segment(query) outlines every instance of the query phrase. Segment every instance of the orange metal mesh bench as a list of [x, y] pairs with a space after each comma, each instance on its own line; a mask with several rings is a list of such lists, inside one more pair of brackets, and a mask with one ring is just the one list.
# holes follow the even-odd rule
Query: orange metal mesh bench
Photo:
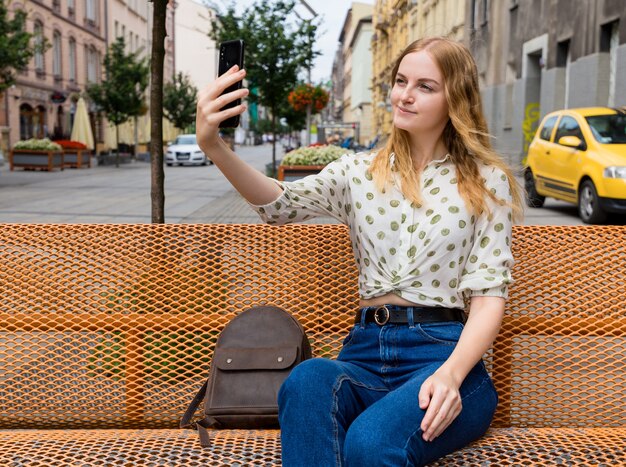
[[[195, 432], [177, 429], [179, 418], [209, 371], [209, 354], [221, 329], [237, 312], [256, 304], [275, 304], [295, 313], [306, 327], [316, 356], [335, 358], [357, 304], [356, 272], [346, 227], [334, 225], [297, 225], [278, 228], [261, 225], [1, 225], [0, 233], [0, 465], [272, 465], [280, 462], [279, 431], [217, 431], [211, 449], [201, 449]], [[501, 398], [494, 424], [484, 439], [440, 461], [437, 465], [626, 465], [626, 227], [559, 227], [521, 226], [514, 228], [515, 277], [501, 334], [486, 359]]]

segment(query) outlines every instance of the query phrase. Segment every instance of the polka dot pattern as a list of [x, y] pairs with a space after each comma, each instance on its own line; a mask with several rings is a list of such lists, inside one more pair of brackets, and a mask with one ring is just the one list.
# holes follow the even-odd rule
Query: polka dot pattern
[[[471, 215], [458, 191], [456, 168], [447, 156], [426, 166], [421, 178], [423, 202], [419, 206], [406, 200], [399, 189], [399, 179], [395, 178], [382, 193], [378, 190], [368, 169], [375, 154], [346, 155], [329, 164], [319, 173], [294, 182], [277, 182], [284, 190], [277, 200], [262, 206], [252, 206], [266, 223], [280, 225], [317, 216], [330, 216], [349, 226], [356, 260], [359, 270], [359, 291], [362, 298], [371, 298], [389, 293], [395, 293], [412, 302], [429, 306], [459, 307], [464, 298], [474, 296], [507, 296], [513, 262], [510, 247], [512, 217], [510, 208], [488, 200], [489, 214]], [[506, 176], [499, 169], [480, 165], [480, 171], [488, 189], [500, 199], [510, 203], [511, 195]]]

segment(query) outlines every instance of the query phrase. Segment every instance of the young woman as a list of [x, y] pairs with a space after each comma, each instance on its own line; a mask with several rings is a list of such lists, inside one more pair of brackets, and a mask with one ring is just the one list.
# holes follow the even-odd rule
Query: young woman
[[510, 171], [492, 148], [482, 110], [475, 62], [464, 45], [441, 37], [422, 39], [410, 44], [398, 59], [392, 73], [393, 126], [385, 147], [371, 154], [345, 155], [319, 173], [294, 182], [277, 183], [242, 162], [218, 137], [218, 122], [245, 111], [245, 105], [221, 112], [223, 104], [248, 95], [245, 89], [218, 97], [224, 89], [245, 77], [245, 71], [234, 68], [205, 89], [198, 102], [197, 124], [199, 144], [236, 188], [269, 224], [285, 224], [320, 215], [331, 216], [348, 225], [359, 272], [360, 307], [337, 360], [311, 359], [296, 367], [281, 389], [278, 400], [284, 466], [398, 466], [427, 464], [481, 437], [490, 425], [497, 403], [497, 394], [481, 358], [492, 344], [500, 329], [513, 261], [510, 248], [512, 221], [521, 210], [520, 191]]

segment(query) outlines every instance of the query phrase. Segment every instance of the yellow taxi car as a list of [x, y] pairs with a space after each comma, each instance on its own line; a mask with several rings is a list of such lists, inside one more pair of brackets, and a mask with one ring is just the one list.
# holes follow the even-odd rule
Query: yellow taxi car
[[598, 224], [606, 221], [608, 213], [626, 214], [626, 110], [617, 108], [595, 107], [561, 110], [547, 114], [543, 119], [529, 147], [525, 172], [526, 204], [531, 207], [542, 207], [547, 196], [578, 205], [579, 216], [585, 223]]

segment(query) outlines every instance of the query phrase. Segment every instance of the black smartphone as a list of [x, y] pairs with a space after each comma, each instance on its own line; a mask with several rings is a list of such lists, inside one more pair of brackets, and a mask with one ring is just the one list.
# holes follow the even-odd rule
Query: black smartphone
[[[219, 47], [219, 56], [218, 75], [219, 77], [235, 65], [238, 65], [239, 69], [243, 69], [244, 65], [244, 41], [240, 39], [222, 42]], [[240, 122], [240, 115], [229, 118], [221, 122], [219, 128], [234, 128], [238, 126]], [[226, 94], [241, 89], [242, 85], [241, 80], [235, 84], [227, 88], [222, 94]], [[237, 99], [219, 110], [223, 110], [241, 105], [241, 99]]]

